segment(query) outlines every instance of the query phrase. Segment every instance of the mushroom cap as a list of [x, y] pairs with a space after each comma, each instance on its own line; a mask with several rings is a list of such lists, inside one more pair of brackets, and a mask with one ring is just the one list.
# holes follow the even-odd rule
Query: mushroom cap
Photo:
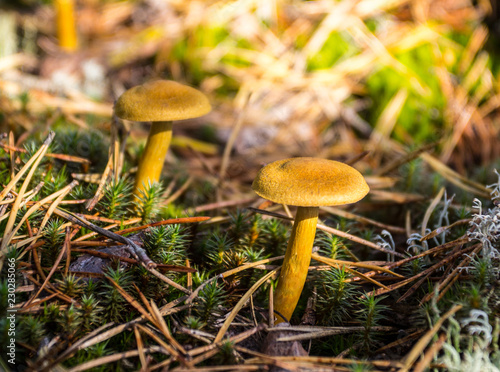
[[353, 203], [363, 198], [369, 191], [369, 187], [363, 177], [357, 170], [346, 164], [326, 159], [301, 157], [303, 158], [293, 158], [276, 161], [265, 166], [258, 173], [252, 185], [253, 190], [260, 196], [276, 203], [305, 207], [320, 206], [329, 206]]
[[206, 96], [201, 92], [191, 87], [169, 80], [157, 80], [133, 87], [122, 94], [116, 102], [114, 107], [115, 113], [119, 118], [134, 121], [165, 121], [180, 120], [198, 117], [206, 114], [211, 111], [211, 106]]

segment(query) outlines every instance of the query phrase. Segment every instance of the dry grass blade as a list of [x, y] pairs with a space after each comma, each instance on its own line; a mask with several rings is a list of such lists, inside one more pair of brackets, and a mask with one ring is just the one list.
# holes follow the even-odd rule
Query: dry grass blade
[[[462, 262], [456, 266], [452, 272], [450, 273], [440, 282], [435, 287], [439, 294], [437, 301], [441, 300], [455, 282], [458, 280], [463, 268], [467, 266], [469, 263], [483, 247], [479, 244], [471, 254], [466, 256]], [[429, 301], [433, 297], [434, 293], [429, 293], [421, 299], [421, 303], [423, 304]]]
[[[110, 230], [116, 227], [120, 227], [137, 223], [138, 222], [142, 221], [142, 218], [134, 218], [127, 221], [122, 222], [120, 221], [107, 226], [103, 227], [103, 229], [108, 230]], [[80, 242], [88, 239], [94, 236], [98, 235], [98, 233], [96, 232], [93, 232], [86, 234], [74, 240], [73, 242]], [[84, 214], [85, 220], [89, 218], [85, 215]], [[103, 220], [97, 219], [101, 221]]]
[[425, 213], [424, 217], [422, 221], [421, 234], [421, 236], [424, 236], [426, 232], [428, 222], [432, 214], [432, 213], [438, 204], [444, 194], [446, 188], [442, 187], [427, 209]]
[[[18, 210], [27, 188], [37, 168], [54, 136], [55, 135], [49, 136], [40, 149], [41, 150], [38, 156], [34, 156], [35, 160], [24, 181], [12, 206], [10, 215], [5, 228], [4, 232], [5, 236], [9, 236], [13, 228]], [[3, 240], [2, 242], [2, 250], [5, 248]], [[2, 200], [1, 196], [0, 200]]]
[[435, 147], [438, 143], [432, 143], [423, 146], [416, 150], [405, 155], [395, 159], [384, 166], [375, 172], [375, 175], [382, 176], [419, 157], [423, 152], [429, 151]]
[[[380, 289], [367, 293], [366, 296], [370, 296], [373, 295], [378, 296], [389, 292], [402, 287], [406, 285], [423, 276], [428, 275], [436, 270], [442, 266], [452, 261], [463, 254], [467, 253], [472, 250], [476, 248], [476, 246], [465, 248], [456, 253], [446, 257], [429, 268], [413, 276], [398, 283], [388, 286], [389, 290]], [[414, 257], [411, 258], [414, 259]]]
[[178, 224], [197, 223], [206, 221], [210, 219], [210, 217], [201, 216], [197, 217], [191, 217], [177, 218], [165, 220], [141, 226], [129, 228], [130, 229], [123, 229], [115, 233], [121, 235], [146, 229], [146, 228], [160, 226], [170, 224]]
[[113, 174], [112, 175], [112, 179], [119, 180], [121, 174], [123, 163], [124, 158], [124, 154], [128, 132], [123, 137], [122, 142], [120, 145], [119, 133], [119, 129], [118, 118], [113, 114], [111, 121], [111, 142], [112, 150], [110, 156], [113, 160], [112, 167]]
[[94, 196], [94, 197], [89, 200], [86, 205], [87, 210], [91, 211], [102, 197], [104, 196], [103, 191], [110, 174], [113, 167], [113, 158], [114, 157], [110, 156], [107, 164], [104, 170], [98, 185], [98, 187]]
[[370, 195], [374, 201], [385, 201], [391, 203], [403, 204], [410, 203], [414, 203], [420, 201], [425, 200], [425, 197], [421, 195], [410, 193], [396, 192], [392, 191], [380, 190], [371, 190]]
[[218, 152], [218, 146], [212, 143], [206, 142], [189, 137], [181, 135], [177, 135], [172, 138], [171, 143], [172, 146], [175, 147], [189, 148], [197, 152], [202, 153], [208, 155], [216, 155]]
[[380, 153], [380, 151], [376, 151], [381, 145], [387, 142], [393, 130], [399, 115], [408, 96], [408, 92], [405, 88], [401, 88], [392, 98], [384, 109], [376, 123], [375, 128], [370, 139], [368, 146], [375, 153]]
[[455, 305], [442, 316], [434, 325], [430, 330], [426, 332], [424, 336], [418, 341], [404, 359], [403, 362], [404, 366], [398, 371], [403, 372], [409, 371], [413, 364], [423, 352], [425, 348], [439, 330], [445, 321], [452, 316], [458, 311], [462, 308], [462, 305]]
[[379, 287], [386, 289], [388, 289], [388, 287], [369, 277], [359, 272], [344, 265], [336, 263], [323, 261], [321, 256], [316, 256], [318, 257], [313, 257], [314, 259], [325, 263], [330, 266], [337, 268], [341, 267], [341, 266], [345, 268], [345, 270], [354, 275], [358, 277]]
[[161, 203], [164, 205], [167, 205], [173, 202], [179, 198], [188, 188], [194, 179], [193, 175], [188, 177], [188, 178], [180, 188]]
[[194, 367], [194, 363], [188, 360], [170, 345], [164, 342], [159, 336], [149, 329], [137, 323], [137, 327], [146, 334], [153, 339], [171, 355], [173, 359], [177, 360], [186, 367], [190, 368]]
[[[83, 253], [94, 256], [103, 258], [112, 259], [118, 259], [124, 262], [135, 264], [139, 264], [140, 261], [128, 257], [124, 257], [119, 255], [115, 255], [100, 251], [95, 250], [87, 249], [72, 248], [71, 251], [77, 253]], [[163, 264], [156, 264], [159, 269], [177, 272], [182, 272], [191, 273], [196, 272], [196, 269], [184, 266]], [[73, 241], [70, 246], [79, 246], [83, 245], [88, 246], [111, 246], [116, 245], [116, 243], [94, 242], [80, 242], [76, 245]], [[97, 243], [95, 244], [89, 244], [91, 243]]]
[[[238, 103], [239, 101], [241, 111], [236, 123], [233, 127], [230, 137], [227, 142], [223, 153], [219, 175], [219, 185], [222, 185], [224, 179], [226, 175], [226, 171], [229, 164], [230, 157], [231, 151], [242, 126], [245, 113], [245, 108], [250, 100], [252, 93], [248, 92], [247, 88], [240, 88], [239, 96]], [[218, 202], [220, 201], [218, 197]]]
[[133, 285], [135, 289], [138, 293], [141, 300], [144, 305], [149, 313], [152, 314], [153, 311], [151, 306], [146, 297], [135, 283], [133, 283]]
[[233, 269], [227, 271], [219, 275], [222, 278], [226, 278], [242, 271], [251, 268], [271, 262], [283, 259], [285, 257], [283, 256], [277, 256], [275, 257], [261, 260], [246, 264], [243, 265]]
[[[191, 271], [187, 271], [187, 289], [192, 292], [192, 288], [193, 282], [192, 273]], [[189, 259], [186, 259], [185, 262], [185, 268], [191, 270], [190, 262]]]
[[420, 361], [413, 367], [413, 372], [423, 372], [429, 369], [430, 364], [436, 356], [437, 354], [442, 348], [447, 338], [446, 334], [441, 334], [436, 342], [432, 344], [432, 345], [425, 353]]
[[[126, 352], [113, 354], [92, 360], [76, 366], [66, 370], [66, 372], [80, 372], [84, 371], [101, 366], [124, 359], [139, 356], [139, 350], [132, 350]], [[158, 346], [151, 346], [143, 349], [144, 354], [148, 353], [158, 352], [165, 353], [164, 349]]]
[[230, 314], [226, 319], [214, 340], [214, 344], [220, 342], [229, 328], [233, 320], [246, 302], [253, 293], [263, 284], [277, 272], [281, 267], [280, 267], [271, 271], [267, 274], [262, 277], [245, 293], [234, 307]]
[[270, 286], [269, 289], [269, 294], [268, 298], [269, 300], [268, 319], [269, 323], [269, 327], [274, 327], [274, 317], [275, 319], [274, 312], [274, 290], [273, 286]]
[[[15, 175], [15, 152], [10, 148], [9, 151], [10, 165], [10, 169], [11, 179], [13, 179]], [[8, 139], [9, 143], [9, 147], [10, 147], [12, 147], [15, 143], [14, 133], [11, 131], [9, 131]], [[4, 146], [1, 142], [0, 146]]]
[[252, 198], [248, 198], [233, 200], [229, 200], [216, 203], [212, 203], [195, 207], [196, 208], [186, 210], [187, 213], [196, 213], [218, 209], [240, 205], [246, 204], [254, 202], [257, 198], [255, 197], [250, 197]]
[[184, 355], [186, 355], [186, 351], [182, 345], [174, 338], [170, 332], [168, 327], [159, 310], [155, 303], [151, 299], [152, 316], [156, 319], [156, 324], [159, 329], [165, 337], [173, 346], [173, 347]]
[[[190, 350], [188, 353], [191, 356], [200, 355], [192, 360], [193, 364], [197, 364], [209, 358], [214, 355], [218, 352], [218, 348], [222, 345], [222, 342], [215, 343]], [[265, 324], [261, 324], [258, 326], [253, 328], [231, 337], [227, 341], [234, 344], [241, 342], [266, 328]]]
[[[245, 360], [245, 364], [251, 365], [252, 363], [259, 364], [270, 364], [274, 367], [284, 369], [288, 371], [303, 371], [298, 366], [293, 363], [288, 363], [276, 360], [276, 357], [268, 355], [263, 353], [257, 352], [241, 346], [235, 344], [234, 348], [239, 352], [254, 356], [254, 358], [249, 359]], [[321, 368], [318, 370], [322, 370]]]
[[[44, 182], [40, 182], [35, 188], [28, 192], [24, 194], [24, 199], [20, 206], [21, 207], [28, 204], [29, 200], [36, 196], [43, 187], [44, 186]], [[1, 202], [0, 201], [0, 205], [4, 204], [0, 210], [1, 210], [0, 216], [0, 221], [1, 221], [9, 217], [11, 212], [10, 210], [8, 213], [4, 214], [6, 209], [7, 205], [8, 204], [12, 203], [15, 199], [8, 199]]]
[[72, 173], [71, 175], [74, 179], [88, 183], [94, 183], [98, 184], [102, 178], [102, 174], [100, 173]]
[[128, 224], [135, 223], [140, 221], [140, 218], [132, 218], [126, 221], [108, 218], [96, 215], [86, 214], [81, 214], [81, 216], [88, 220], [94, 220], [102, 222], [111, 223], [121, 223]]
[[64, 211], [60, 209], [56, 209], [54, 213], [76, 224], [89, 229], [116, 241], [125, 244], [128, 250], [134, 258], [143, 262], [149, 267], [157, 266], [147, 255], [144, 249], [135, 244], [133, 240], [127, 238], [99, 227], [87, 221], [83, 218], [73, 213]]
[[62, 248], [54, 263], [49, 273], [46, 277], [43, 283], [38, 290], [35, 295], [30, 298], [25, 304], [24, 307], [29, 307], [29, 306], [38, 296], [49, 282], [49, 280], [55, 272], [57, 269], [57, 267], [61, 261], [66, 251]]
[[487, 65], [489, 61], [489, 56], [487, 52], [481, 51], [477, 56], [477, 57], [464, 78], [462, 82], [461, 87], [464, 91], [468, 92], [472, 89], [474, 84], [483, 76], [487, 73], [488, 67]]
[[337, 260], [326, 257], [321, 256], [313, 252], [312, 258], [316, 260], [327, 264], [340, 265], [357, 267], [366, 269], [374, 271], [378, 271], [386, 273], [394, 276], [400, 278], [405, 278], [402, 275], [395, 273], [387, 268], [361, 262], [354, 262], [341, 260]]
[[348, 165], [352, 166], [357, 163], [364, 158], [369, 154], [370, 154], [370, 151], [363, 151], [362, 153], [354, 155], [354, 156], [346, 160], [344, 163]]
[[443, 176], [448, 181], [464, 190], [483, 197], [488, 198], [489, 196], [489, 190], [483, 185], [473, 181], [471, 181], [464, 177], [460, 175], [456, 172], [434, 157], [426, 153], [423, 153], [419, 156], [426, 162], [437, 172]]
[[137, 346], [137, 349], [139, 357], [141, 364], [141, 371], [147, 369], [148, 365], [145, 356], [144, 350], [144, 346], [139, 330], [137, 326], [134, 326], [133, 328]]
[[46, 212], [39, 227], [39, 232], [35, 238], [42, 236], [43, 230], [51, 217], [55, 210], [61, 202], [67, 195], [72, 189], [73, 188], [78, 185], [78, 181], [72, 181], [68, 186], [64, 188], [64, 192], [59, 195], [49, 207]]
[[353, 235], [348, 233], [346, 233], [328, 226], [321, 224], [317, 224], [317, 228], [330, 233], [366, 246], [385, 253], [394, 255], [402, 258], [406, 257], [403, 254], [390, 250], [383, 248], [377, 244], [371, 242]]
[[[109, 330], [102, 333], [96, 335], [94, 334], [90, 337], [85, 339], [83, 342], [79, 342], [73, 345], [58, 358], [57, 361], [60, 362], [64, 360], [68, 357], [73, 353], [87, 348], [98, 343], [105, 341], [116, 335], [117, 335], [131, 327], [135, 324], [138, 323], [141, 318], [137, 318], [127, 323], [121, 324]], [[106, 327], [112, 326], [115, 323], [107, 323]], [[104, 326], [98, 329], [101, 331], [106, 328]]]
[[429, 240], [439, 235], [448, 230], [461, 225], [468, 224], [473, 220], [471, 219], [462, 219], [464, 220], [459, 220], [451, 224], [451, 225], [439, 227], [438, 229], [434, 230], [421, 238], [419, 241], [421, 242]]
[[[46, 153], [44, 156], [57, 159], [59, 160], [77, 163], [86, 164], [91, 164], [90, 160], [81, 157], [63, 154], [53, 153]], [[11, 144], [7, 145], [0, 143], [0, 147], [5, 148], [3, 149], [9, 150], [10, 153], [19, 152], [24, 153], [28, 153], [28, 151], [22, 148], [18, 147], [15, 146]]]
[[425, 332], [425, 330], [418, 330], [402, 338], [388, 344], [376, 350], [375, 353], [378, 353], [383, 352], [394, 347], [403, 345], [403, 344], [411, 342]]
[[307, 364], [320, 363], [327, 368], [337, 364], [344, 365], [362, 365], [386, 368], [401, 368], [403, 365], [400, 361], [384, 360], [362, 361], [360, 360], [344, 358], [327, 357], [305, 356], [298, 357], [296, 356], [271, 356], [259, 353], [251, 353], [254, 354], [259, 354], [259, 356], [255, 358], [246, 359], [246, 363], [253, 364], [266, 364], [270, 361], [286, 361], [293, 362], [297, 367], [302, 366], [307, 367]]
[[[62, 293], [49, 283], [48, 284], [46, 290], [47, 292], [55, 294], [58, 298], [70, 304], [74, 303], [74, 300], [70, 297]], [[30, 275], [27, 275], [27, 279], [32, 283], [35, 285], [41, 287], [39, 286], [43, 285]], [[25, 304], [23, 303], [18, 305], [19, 308], [23, 306]]]
[[[304, 333], [299, 335], [280, 337], [276, 340], [282, 342], [289, 341], [300, 341], [320, 338], [334, 335], [345, 334], [363, 331], [365, 327], [336, 327], [339, 329], [325, 330], [319, 330], [317, 331]], [[396, 327], [380, 326], [377, 327], [372, 327], [371, 330], [377, 332], [393, 332], [398, 330]]]
[[36, 166], [40, 161], [46, 152], [55, 135], [55, 132], [50, 132], [43, 144], [39, 149], [28, 161], [15, 176], [0, 193], [0, 201], [2, 201], [9, 192], [22, 177], [27, 170], [35, 163], [36, 163], [33, 169], [36, 169]]
[[157, 277], [161, 280], [173, 287], [189, 295], [191, 294], [191, 291], [190, 291], [174, 281], [170, 279], [152, 267], [148, 267], [148, 266], [144, 264], [143, 266], [151, 273]]
[[262, 209], [260, 208], [248, 207], [247, 209], [254, 212], [282, 219], [290, 221], [294, 221], [293, 217], [289, 217], [289, 216], [267, 210]]
[[[129, 322], [117, 326], [102, 333], [98, 333], [113, 325], [113, 323], [109, 323], [95, 330], [88, 335], [79, 340], [59, 356], [53, 363], [60, 363], [77, 351], [82, 350], [109, 339], [132, 327], [136, 324], [145, 320], [145, 317], [141, 316]], [[162, 314], [164, 315], [175, 312], [176, 309], [171, 308], [186, 299], [186, 297], [184, 297], [173, 301], [162, 308]], [[189, 306], [181, 306], [176, 310], [184, 310]], [[40, 285], [35, 280], [34, 283]]]
[[201, 367], [188, 369], [180, 368], [175, 369], [176, 372], [210, 372], [215, 371], [213, 372], [222, 371], [259, 371], [262, 367], [258, 365], [222, 365], [218, 366]]
[[[404, 258], [405, 256], [398, 252], [396, 252], [383, 248], [377, 244], [371, 242], [348, 233], [346, 233], [334, 228], [318, 223], [317, 228], [322, 230], [326, 232], [358, 243], [380, 251], [385, 253], [392, 254], [399, 257]], [[291, 221], [293, 221], [293, 218], [288, 216], [273, 212], [266, 211], [261, 209], [249, 207], [248, 209], [256, 212]]]
[[10, 243], [14, 236], [23, 224], [25, 223], [29, 216], [39, 209], [42, 206], [51, 200], [56, 198], [60, 195], [66, 192], [66, 190], [71, 188], [72, 186], [71, 184], [55, 193], [48, 196], [35, 204], [30, 208], [28, 210], [24, 215], [21, 220], [15, 228], [7, 235], [7, 230], [5, 236], [3, 237], [0, 252], [0, 268], [1, 268], [5, 256], [5, 252], [6, 248]]
[[350, 273], [360, 278], [361, 279], [371, 283], [379, 287], [386, 289], [388, 289], [388, 287], [372, 278], [361, 273], [353, 269], [346, 267], [345, 270]]
[[459, 66], [459, 70], [463, 75], [471, 65], [474, 57], [487, 40], [488, 36], [488, 29], [482, 25], [478, 25], [474, 30], [468, 43], [464, 50], [460, 60]]
[[361, 223], [373, 225], [391, 232], [396, 233], [402, 234], [407, 233], [405, 229], [397, 226], [387, 225], [375, 220], [361, 216], [355, 214], [336, 207], [320, 207], [320, 209], [332, 214], [348, 219], [352, 219]]
[[140, 304], [137, 300], [136, 300], [130, 295], [117, 283], [110, 277], [109, 276], [105, 276], [106, 279], [112, 284], [114, 288], [116, 288], [123, 298], [141, 314], [145, 318], [153, 324], [155, 324], [155, 321], [150, 313], [147, 312]]
[[58, 357], [55, 362], [58, 362], [64, 360], [64, 358], [72, 353], [74, 349], [88, 340], [94, 337], [101, 332], [107, 328], [111, 327], [114, 323], [112, 322], [103, 325], [90, 332], [78, 340], [73, 344]]
[[72, 234], [71, 230], [71, 226], [67, 226], [65, 232], [65, 237], [62, 249], [65, 252], [66, 256], [66, 263], [64, 273], [65, 278], [68, 275], [70, 267], [71, 259], [71, 240], [74, 235], [80, 229], [78, 228], [74, 228]]

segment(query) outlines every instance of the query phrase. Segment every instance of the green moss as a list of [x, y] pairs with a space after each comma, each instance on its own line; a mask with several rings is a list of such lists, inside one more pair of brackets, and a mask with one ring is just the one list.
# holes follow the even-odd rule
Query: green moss
[[320, 50], [315, 54], [309, 57], [307, 64], [307, 70], [312, 71], [330, 68], [341, 59], [347, 59], [360, 50], [354, 46], [354, 43], [349, 42], [347, 35], [340, 32], [332, 32]]
[[[383, 67], [367, 78], [366, 84], [368, 95], [373, 100], [372, 109], [369, 115], [369, 122], [375, 123], [392, 98], [402, 89], [407, 89], [408, 96], [398, 117], [397, 123], [405, 132], [409, 134], [416, 143], [430, 142], [437, 139], [437, 136], [443, 128], [443, 113], [445, 102], [445, 98], [441, 89], [435, 69], [436, 62], [430, 45], [423, 45], [406, 52], [396, 55], [396, 59], [405, 66], [407, 72], [398, 71], [391, 67]], [[394, 134], [396, 138], [404, 142], [405, 138], [399, 135], [396, 127]], [[419, 84], [423, 86], [424, 92], [416, 88]]]

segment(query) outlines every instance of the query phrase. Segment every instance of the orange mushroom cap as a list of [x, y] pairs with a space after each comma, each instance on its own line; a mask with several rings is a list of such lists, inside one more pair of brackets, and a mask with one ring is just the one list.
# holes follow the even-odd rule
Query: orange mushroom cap
[[115, 103], [115, 113], [119, 118], [134, 121], [168, 121], [188, 119], [202, 116], [211, 111], [211, 106], [207, 97], [201, 92], [191, 87], [169, 80], [157, 80], [133, 87], [122, 94]]
[[363, 198], [369, 191], [369, 187], [361, 174], [354, 168], [346, 164], [331, 160], [316, 158], [301, 157], [281, 160], [268, 164], [259, 171], [252, 185], [253, 190], [260, 196], [276, 203], [297, 206], [309, 207], [318, 206], [329, 206], [353, 203]]

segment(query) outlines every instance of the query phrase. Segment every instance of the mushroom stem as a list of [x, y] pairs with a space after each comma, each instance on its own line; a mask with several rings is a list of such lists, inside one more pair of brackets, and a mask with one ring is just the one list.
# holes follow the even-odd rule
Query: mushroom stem
[[[289, 321], [298, 302], [308, 273], [308, 269], [311, 259], [313, 242], [314, 241], [319, 210], [319, 207], [298, 207], [292, 232], [289, 241], [274, 297], [274, 309], [281, 314]], [[279, 315], [276, 324], [285, 321]]]
[[78, 43], [76, 29], [74, 9], [74, 0], [55, 0], [56, 17], [57, 29], [57, 34], [59, 41], [59, 45], [64, 51], [71, 52], [75, 51], [78, 47]]
[[145, 189], [151, 184], [159, 181], [163, 166], [164, 160], [170, 144], [172, 133], [172, 121], [160, 121], [152, 123], [144, 152], [141, 159], [135, 180], [134, 193], [136, 197], [140, 195], [140, 191]]

